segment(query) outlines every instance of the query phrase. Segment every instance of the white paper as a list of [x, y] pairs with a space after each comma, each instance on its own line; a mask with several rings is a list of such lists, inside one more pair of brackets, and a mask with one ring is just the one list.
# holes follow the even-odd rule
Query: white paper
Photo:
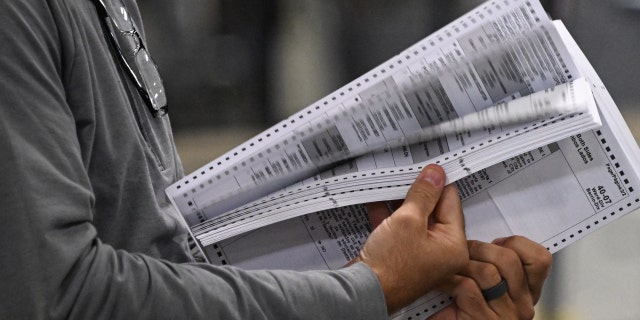
[[[375, 200], [403, 198], [408, 187], [424, 164], [434, 162], [441, 164], [456, 184], [463, 200], [467, 237], [486, 241], [514, 234], [526, 236], [555, 252], [616, 219], [640, 207], [638, 194], [640, 150], [605, 87], [564, 26], [558, 22], [552, 25], [537, 1], [492, 1], [486, 3], [344, 87], [226, 154], [171, 187], [166, 193], [190, 223], [195, 237], [212, 264], [230, 264], [249, 269], [280, 268], [300, 270], [340, 268], [356, 255], [369, 234], [369, 226], [362, 203]], [[511, 101], [583, 77], [588, 88], [580, 91], [592, 109], [598, 106], [596, 114], [560, 116], [525, 124], [485, 128], [477, 131], [457, 133], [426, 142], [393, 148], [366, 155], [320, 173], [309, 171], [310, 175], [297, 184], [279, 181], [284, 189], [256, 202], [240, 201], [240, 210], [228, 202], [224, 211], [235, 210], [237, 214], [220, 214], [218, 208], [208, 216], [206, 208], [216, 206], [208, 195], [228, 172], [235, 184], [221, 186], [234, 192], [246, 185], [257, 185], [255, 199], [272, 191], [254, 182], [269, 176], [264, 170], [252, 171], [248, 177], [238, 173], [252, 162], [267, 161], [272, 169], [287, 170], [287, 164], [270, 159], [268, 150], [287, 149], [282, 139], [309, 129], [309, 123], [341, 123], [344, 143], [354, 143], [357, 138], [378, 143], [401, 136], [392, 127], [419, 129], [471, 113], [497, 103]], [[508, 40], [520, 41], [520, 55], [510, 55], [509, 66], [518, 66], [521, 81], [501, 81], [490, 77], [490, 71], [503, 56], [498, 55], [492, 60], [474, 60], [467, 73], [439, 74], [440, 85], [412, 95], [394, 95], [390, 88], [408, 88], [419, 82], [429, 82], [432, 70], [444, 70], [476, 52], [477, 48], [488, 47]], [[448, 296], [433, 291], [393, 317], [399, 319], [424, 319], [452, 301]], [[372, 113], [348, 113], [352, 127], [332, 118], [363, 102], [373, 106], [381, 101], [384, 109], [364, 108]], [[427, 101], [438, 93], [449, 98], [437, 108], [430, 108]], [[490, 165], [475, 153], [480, 147], [492, 154], [496, 164]], [[292, 163], [310, 155], [298, 150], [287, 150]], [[365, 139], [367, 123], [388, 118], [392, 115], [385, 125], [370, 126]], [[541, 41], [526, 41], [521, 35], [525, 29], [533, 38]], [[418, 106], [413, 113], [404, 111], [409, 105]], [[299, 216], [304, 210], [321, 211]], [[278, 215], [260, 210], [268, 207]], [[478, 87], [476, 81], [492, 84]], [[344, 134], [350, 128], [360, 133]], [[501, 88], [510, 88], [502, 95]], [[423, 102], [411, 104], [410, 99]]]
[[[503, 101], [510, 100], [552, 87], [576, 78], [572, 61], [563, 61], [562, 57], [568, 55], [564, 47], [553, 45], [554, 40], [543, 27], [551, 22], [538, 2], [500, 1], [486, 3], [352, 82], [208, 164], [167, 189], [167, 194], [190, 225], [210, 219], [289, 185], [322, 172], [325, 168], [320, 158], [342, 148], [353, 149], [363, 146], [381, 144], [400, 137], [407, 133], [478, 111]], [[442, 143], [448, 150], [453, 150], [476, 138], [459, 134], [448, 137]], [[496, 127], [474, 132], [474, 136], [498, 131], [503, 128]], [[314, 141], [300, 141], [315, 136]]]

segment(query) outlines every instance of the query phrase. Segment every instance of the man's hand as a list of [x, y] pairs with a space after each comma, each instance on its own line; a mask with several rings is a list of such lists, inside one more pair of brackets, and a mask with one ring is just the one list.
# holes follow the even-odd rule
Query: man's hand
[[[368, 208], [372, 220], [377, 216], [384, 219], [372, 233], [362, 249], [358, 259], [368, 265], [377, 276], [383, 289], [388, 310], [390, 314], [407, 305], [433, 289], [444, 280], [463, 270], [470, 260], [465, 237], [463, 216], [459, 196], [454, 186], [444, 187], [445, 174], [442, 168], [436, 165], [427, 165], [411, 187], [403, 204], [389, 217], [384, 220], [388, 208], [373, 205]], [[378, 221], [372, 221], [374, 226]]]
[[[433, 316], [429, 320], [480, 319], [532, 319], [534, 315], [534, 306], [539, 300], [544, 282], [551, 270], [551, 255], [544, 247], [519, 235], [495, 240], [492, 244], [475, 241], [468, 241], [469, 252], [471, 260], [465, 269], [437, 288], [454, 297], [454, 303]], [[508, 283], [508, 291], [492, 300], [487, 301], [483, 298], [482, 291], [497, 285], [503, 279]]]

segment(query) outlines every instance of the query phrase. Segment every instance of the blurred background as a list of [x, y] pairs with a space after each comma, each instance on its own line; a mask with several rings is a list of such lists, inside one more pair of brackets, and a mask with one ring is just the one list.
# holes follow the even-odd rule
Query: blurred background
[[[193, 171], [219, 155], [354, 79], [478, 5], [483, 1], [435, 0], [200, 0], [180, 1], [158, 0], [138, 0], [145, 24], [150, 49], [164, 77], [176, 141], [187, 172]], [[553, 271], [535, 319], [640, 319], [640, 232], [640, 217], [634, 212], [555, 255]], [[640, 58], [640, 0], [555, 0], [542, 2], [552, 17], [563, 21], [604, 81], [636, 137], [640, 137]]]

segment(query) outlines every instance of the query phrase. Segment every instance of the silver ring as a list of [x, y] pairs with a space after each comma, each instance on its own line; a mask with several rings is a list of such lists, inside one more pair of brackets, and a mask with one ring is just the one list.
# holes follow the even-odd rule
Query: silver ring
[[497, 285], [487, 289], [481, 291], [483, 297], [487, 302], [493, 300], [502, 296], [506, 293], [508, 292], [508, 285], [505, 279], [503, 277], [502, 280]]

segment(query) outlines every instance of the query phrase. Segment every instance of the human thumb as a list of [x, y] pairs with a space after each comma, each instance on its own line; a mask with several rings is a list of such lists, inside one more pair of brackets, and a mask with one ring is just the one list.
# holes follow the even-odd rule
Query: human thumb
[[431, 164], [425, 167], [409, 189], [403, 205], [410, 206], [414, 209], [412, 212], [419, 212], [426, 219], [432, 213], [438, 202], [442, 192], [446, 178], [444, 170], [439, 165]]

